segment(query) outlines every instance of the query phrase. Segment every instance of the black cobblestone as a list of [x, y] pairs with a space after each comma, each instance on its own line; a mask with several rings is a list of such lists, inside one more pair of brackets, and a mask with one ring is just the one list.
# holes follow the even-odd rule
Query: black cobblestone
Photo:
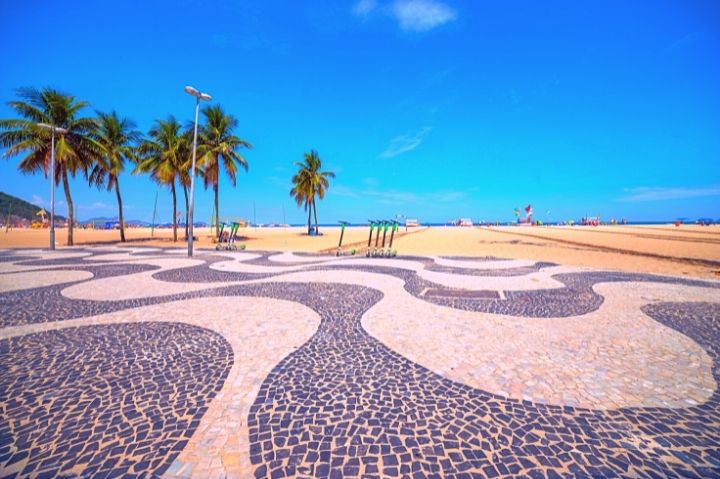
[[[267, 283], [214, 288], [192, 293], [127, 301], [94, 301], [66, 300], [59, 293], [68, 284], [0, 294], [3, 326], [72, 318], [194, 297], [255, 296], [297, 301], [315, 310], [322, 319], [318, 330], [307, 343], [281, 361], [264, 380], [247, 420], [250, 430], [250, 457], [256, 477], [316, 476], [328, 477], [518, 477], [720, 477], [720, 397], [716, 390], [706, 403], [685, 408], [627, 408], [603, 411], [539, 404], [499, 396], [446, 379], [392, 351], [361, 328], [361, 316], [383, 297], [381, 292], [365, 286], [318, 283]], [[422, 295], [427, 288], [453, 290], [422, 279], [414, 271], [388, 267], [380, 258], [374, 266], [294, 264], [304, 271], [359, 270], [401, 277], [407, 291], [425, 301], [460, 309], [538, 318], [575, 316], [596, 310], [604, 299], [592, 289], [598, 282], [647, 281], [719, 289], [719, 283], [651, 275], [608, 272], [565, 273], [552, 276], [565, 287], [534, 291], [505, 291], [506, 299], [452, 298]], [[645, 314], [695, 340], [712, 357], [715, 381], [720, 381], [718, 362], [720, 338], [720, 306], [716, 303], [656, 303], [642, 307]], [[209, 253], [198, 256], [205, 264], [154, 273], [155, 280], [199, 282], [241, 281], [274, 275], [213, 271], [208, 265], [229, 258]], [[37, 421], [12, 437], [0, 433], [0, 460], [9, 464], [24, 460], [20, 451], [31, 450], [30, 434], [40, 434]], [[149, 270], [149, 265], [78, 265], [71, 261], [66, 268], [88, 270], [99, 276]], [[125, 472], [162, 471], [169, 461], [143, 460]], [[10, 339], [54, 347], [56, 331], [45, 338], [35, 335]], [[426, 269], [466, 275], [471, 269], [441, 267], [423, 258]], [[132, 349], [103, 340], [117, 360], [127, 356]], [[56, 474], [65, 463], [49, 460], [38, 464], [43, 473]], [[508, 268], [512, 274], [529, 274], [552, 264], [538, 263], [528, 268]], [[269, 252], [247, 264], [283, 266], [268, 260]], [[50, 410], [50, 419], [69, 413], [66, 407]], [[16, 304], [40, 303], [27, 315]], [[42, 417], [42, 410], [24, 412], [33, 421]], [[502, 270], [477, 270], [484, 274], [503, 276]], [[86, 471], [103, 472], [91, 460]], [[36, 352], [39, 362], [53, 355]], [[19, 358], [2, 362], [15, 368]], [[0, 355], [7, 351], [6, 342], [0, 342]], [[83, 434], [83, 448], [92, 445]], [[168, 450], [181, 450], [179, 441]], [[70, 370], [61, 360], [56, 367]], [[88, 380], [105, 376], [95, 372]], [[57, 449], [54, 454], [65, 454], [66, 449]], [[47, 437], [59, 440], [55, 432]], [[141, 352], [152, 348], [140, 345]]]
[[158, 476], [168, 467], [192, 435], [212, 398], [219, 392], [233, 363], [233, 350], [223, 337], [211, 331], [181, 323], [138, 323], [75, 327], [0, 340], [0, 362], [5, 370], [0, 378], [0, 472], [16, 471], [22, 476], [72, 477], [129, 476], [136, 474]]

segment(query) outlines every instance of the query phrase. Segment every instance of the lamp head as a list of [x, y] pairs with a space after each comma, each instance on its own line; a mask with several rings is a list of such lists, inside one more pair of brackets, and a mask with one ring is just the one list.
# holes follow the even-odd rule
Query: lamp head
[[186, 86], [184, 89], [186, 93], [199, 99], [200, 100], [206, 101], [210, 101], [212, 98], [209, 94], [203, 93], [191, 86]]
[[44, 123], [37, 123], [37, 126], [41, 128], [62, 134], [66, 134], [67, 130], [66, 129], [54, 126]]

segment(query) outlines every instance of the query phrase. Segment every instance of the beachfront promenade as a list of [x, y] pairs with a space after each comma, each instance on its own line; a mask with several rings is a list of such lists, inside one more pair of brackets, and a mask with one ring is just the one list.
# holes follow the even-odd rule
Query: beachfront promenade
[[338, 258], [310, 254], [200, 251], [190, 260], [183, 249], [100, 246], [56, 250], [0, 250], [0, 475], [14, 477], [116, 477], [120, 476], [207, 477], [514, 477], [720, 477], [720, 396], [717, 389], [720, 342], [720, 281], [608, 271], [536, 261], [489, 258], [409, 257], [394, 259]]

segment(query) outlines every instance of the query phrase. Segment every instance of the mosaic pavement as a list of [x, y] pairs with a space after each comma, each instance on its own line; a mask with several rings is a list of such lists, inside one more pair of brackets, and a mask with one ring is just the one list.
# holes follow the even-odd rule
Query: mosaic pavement
[[189, 260], [182, 249], [98, 247], [57, 250], [0, 250], [0, 477], [543, 477], [720, 477], [720, 396], [717, 389], [720, 347], [720, 282], [592, 270], [518, 260], [455, 257], [375, 259], [275, 253], [207, 251]]

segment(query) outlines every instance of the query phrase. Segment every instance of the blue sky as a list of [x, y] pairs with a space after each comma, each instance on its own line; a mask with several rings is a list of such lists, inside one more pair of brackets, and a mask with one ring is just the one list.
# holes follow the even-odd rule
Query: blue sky
[[[468, 216], [476, 220], [511, 220], [514, 208], [532, 203], [539, 219], [569, 219], [588, 214], [637, 220], [720, 217], [720, 5], [717, 1], [525, 1], [485, 2], [452, 0], [270, 1], [217, 0], [102, 2], [1, 2], [0, 118], [14, 116], [6, 104], [21, 86], [52, 86], [89, 101], [98, 111], [116, 110], [146, 131], [154, 120], [172, 114], [185, 121], [193, 118], [193, 100], [182, 91], [187, 83], [208, 92], [240, 121], [237, 133], [255, 146], [245, 154], [250, 166], [234, 189], [226, 177], [220, 182], [221, 216], [253, 219], [254, 204], [258, 222], [281, 222], [301, 223], [305, 217], [288, 196], [294, 163], [310, 148], [317, 149], [326, 167], [338, 175], [318, 209], [320, 222], [355, 221], [405, 214], [428, 222]], [[171, 220], [171, 193], [146, 179], [128, 174], [121, 178], [128, 219], [150, 220], [156, 191], [161, 221]], [[16, 171], [18, 159], [0, 160], [0, 190], [37, 202], [48, 202], [50, 185], [41, 175], [25, 176]], [[114, 194], [90, 188], [80, 176], [71, 185], [81, 218], [117, 215]], [[212, 193], [199, 188], [196, 201], [197, 220], [211, 216]]]

